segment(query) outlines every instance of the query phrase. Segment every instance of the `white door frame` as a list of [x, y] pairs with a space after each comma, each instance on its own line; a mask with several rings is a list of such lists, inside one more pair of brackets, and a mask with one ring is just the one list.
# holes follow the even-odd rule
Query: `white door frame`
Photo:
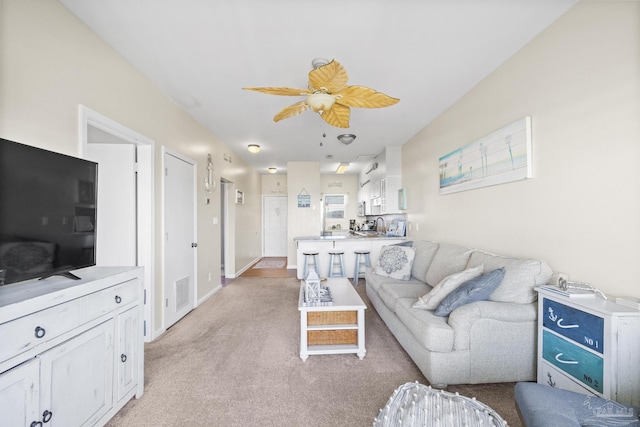
[[[193, 198], [194, 202], [193, 215], [193, 222], [194, 226], [193, 233], [193, 242], [197, 244], [197, 162], [194, 160], [164, 146], [162, 146], [162, 163], [161, 167], [162, 173], [161, 183], [163, 206], [166, 199], [165, 188], [165, 157], [167, 154], [175, 157], [193, 166]], [[198, 266], [197, 262], [198, 258], [197, 249], [197, 245], [193, 259], [193, 304], [193, 308], [198, 307]], [[161, 211], [161, 235], [165, 236], [166, 231], [165, 222], [165, 211], [163, 207]], [[165, 317], [166, 306], [163, 302], [162, 307], [162, 331], [159, 333], [164, 333], [167, 328]], [[165, 292], [166, 286], [166, 280], [163, 267], [162, 294], [161, 301], [166, 301], [166, 296]], [[165, 256], [165, 241], [163, 236], [161, 248], [163, 263], [166, 263]]]
[[94, 111], [83, 105], [79, 105], [79, 149], [81, 157], [86, 157], [88, 140], [88, 126], [93, 126], [137, 146], [138, 164], [137, 213], [137, 253], [138, 265], [144, 267], [144, 288], [145, 292], [144, 321], [145, 341], [151, 341], [155, 338], [153, 321], [154, 317], [154, 270], [155, 250], [154, 231], [155, 227], [154, 194], [154, 184], [153, 180], [155, 141], [144, 136], [99, 113]]
[[223, 227], [221, 231], [223, 234], [223, 243], [224, 247], [222, 249], [224, 257], [225, 278], [232, 279], [236, 277], [235, 256], [235, 193], [236, 187], [234, 183], [222, 177], [220, 188], [223, 193], [221, 197], [225, 199], [221, 204], [221, 213], [223, 220]]

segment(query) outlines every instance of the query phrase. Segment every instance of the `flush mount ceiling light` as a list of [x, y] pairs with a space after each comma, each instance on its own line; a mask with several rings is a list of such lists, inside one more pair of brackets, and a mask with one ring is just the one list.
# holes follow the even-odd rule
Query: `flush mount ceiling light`
[[342, 135], [338, 135], [337, 139], [342, 143], [345, 145], [349, 145], [350, 144], [356, 139], [356, 135], [352, 134], [340, 134]]
[[259, 152], [261, 148], [260, 147], [259, 145], [255, 144], [249, 144], [247, 148], [249, 152], [254, 153], [254, 154]]
[[273, 167], [269, 167], [271, 168], [268, 168], [268, 172], [271, 174], [275, 174], [277, 172], [277, 168]]
[[400, 100], [386, 95], [373, 89], [363, 86], [347, 86], [348, 74], [341, 64], [334, 60], [328, 61], [322, 58], [317, 58], [312, 61], [314, 69], [308, 73], [308, 85], [306, 89], [285, 87], [246, 87], [242, 89], [256, 91], [272, 95], [291, 96], [305, 96], [306, 99], [284, 108], [273, 118], [275, 122], [298, 115], [310, 109], [319, 114], [323, 120], [332, 126], [342, 128], [349, 128], [350, 107], [369, 108], [381, 108], [396, 104]]
[[348, 169], [350, 164], [348, 163], [340, 163], [336, 171], [336, 174], [344, 174], [347, 170]]

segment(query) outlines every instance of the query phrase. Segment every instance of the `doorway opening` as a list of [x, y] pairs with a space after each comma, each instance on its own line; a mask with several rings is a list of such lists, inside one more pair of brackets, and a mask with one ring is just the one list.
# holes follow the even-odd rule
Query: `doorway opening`
[[[132, 265], [144, 267], [144, 335], [147, 342], [154, 339], [154, 294], [153, 290], [155, 246], [154, 237], [155, 222], [154, 199], [154, 183], [153, 179], [155, 142], [151, 139], [85, 106], [79, 105], [79, 123], [80, 157], [87, 158], [89, 152], [98, 157], [117, 161], [119, 157], [116, 151], [125, 148], [135, 159], [135, 178], [132, 182], [134, 195], [135, 206], [128, 214], [132, 223], [135, 236], [129, 242], [134, 245], [131, 261]], [[99, 183], [98, 193], [105, 192], [116, 193], [119, 185], [108, 181]], [[98, 227], [97, 241], [113, 241], [112, 236], [108, 238], [103, 234], [109, 230]], [[118, 245], [111, 245], [105, 250], [112, 253], [104, 253], [104, 257], [115, 256], [113, 248]], [[99, 261], [101, 256], [98, 250], [97, 255]]]

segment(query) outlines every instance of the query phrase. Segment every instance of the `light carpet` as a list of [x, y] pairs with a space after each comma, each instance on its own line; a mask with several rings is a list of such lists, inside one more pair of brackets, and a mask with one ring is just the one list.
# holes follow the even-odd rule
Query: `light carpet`
[[[397, 387], [409, 381], [419, 381], [426, 384], [425, 379], [388, 330], [368, 301], [363, 285], [356, 287], [368, 307], [366, 311], [366, 358], [360, 361], [356, 355], [334, 355], [312, 356], [304, 363], [299, 357], [299, 313], [297, 309], [299, 282], [296, 278], [240, 278], [234, 280], [154, 341], [145, 345], [145, 393], [140, 400], [132, 399], [110, 422], [107, 426], [223, 426], [227, 427], [274, 426], [371, 426], [375, 417]], [[477, 398], [495, 409], [514, 427], [520, 426], [513, 398], [513, 384], [492, 384], [475, 386], [450, 386], [450, 391]]]

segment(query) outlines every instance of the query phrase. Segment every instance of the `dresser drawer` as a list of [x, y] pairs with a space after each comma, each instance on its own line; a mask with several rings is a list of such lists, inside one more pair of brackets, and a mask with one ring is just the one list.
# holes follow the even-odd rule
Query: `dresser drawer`
[[30, 349], [44, 342], [51, 340], [84, 324], [122, 307], [136, 301], [139, 281], [134, 279], [64, 303], [31, 314], [0, 325], [0, 336], [2, 340], [0, 347], [0, 362]]
[[538, 382], [549, 386], [584, 394], [589, 394], [594, 395], [593, 391], [584, 387], [573, 380], [567, 374], [551, 365], [549, 363], [543, 362], [541, 365], [541, 377]]
[[603, 358], [589, 351], [578, 346], [572, 342], [557, 336], [547, 330], [543, 330], [542, 355], [543, 359], [565, 372], [586, 386], [600, 393], [603, 393]]
[[600, 317], [560, 303], [546, 298], [543, 298], [543, 326], [580, 344], [602, 354], [604, 350], [604, 319]]

